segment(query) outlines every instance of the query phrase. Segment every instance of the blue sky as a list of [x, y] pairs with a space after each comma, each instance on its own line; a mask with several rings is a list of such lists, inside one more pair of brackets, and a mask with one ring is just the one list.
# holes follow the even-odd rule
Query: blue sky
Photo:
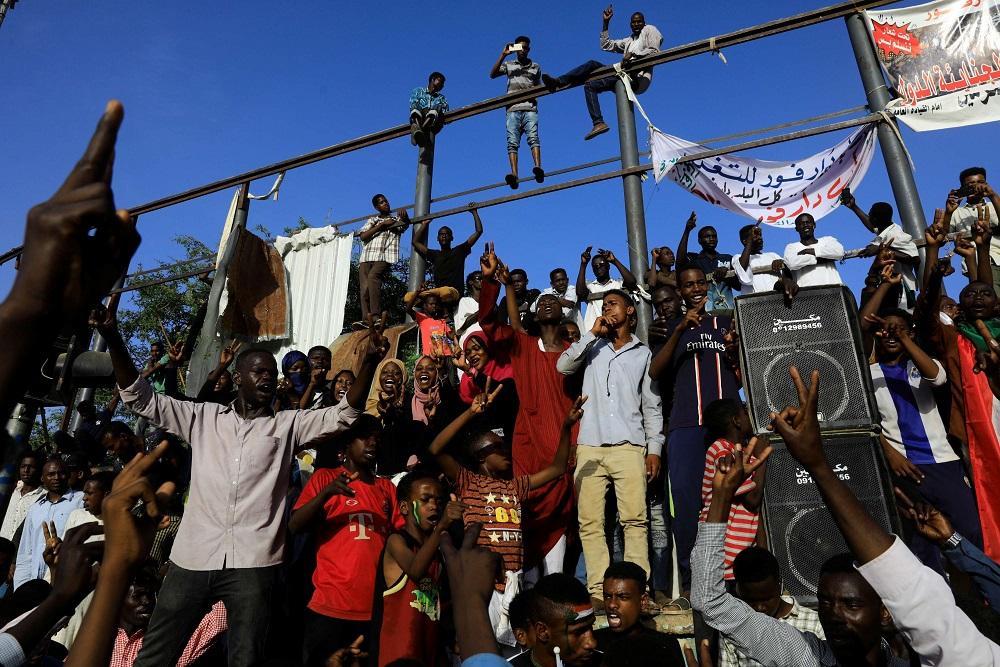
[[[439, 69], [449, 77], [444, 91], [454, 108], [504, 92], [504, 79], [490, 80], [487, 74], [504, 44], [523, 32], [533, 39], [532, 57], [548, 72], [559, 73], [590, 58], [613, 62], [597, 45], [602, 3], [561, 0], [524, 6], [484, 2], [382, 3], [307, 2], [143, 3], [106, 0], [99, 3], [25, 0], [9, 13], [0, 31], [0, 101], [5, 112], [0, 143], [0, 251], [21, 243], [26, 210], [52, 193], [81, 152], [107, 98], [122, 99], [127, 115], [119, 138], [114, 185], [118, 206], [126, 207], [403, 122], [410, 88], [424, 83], [428, 72]], [[866, 101], [842, 19], [728, 49], [728, 65], [708, 54], [657, 67], [652, 87], [640, 100], [662, 130], [695, 141], [856, 106]], [[527, 269], [533, 286], [546, 287], [548, 270], [561, 264], [575, 274], [580, 251], [587, 245], [612, 249], [627, 263], [623, 199], [620, 181], [610, 181], [485, 210], [486, 234], [504, 261]], [[384, 191], [396, 207], [413, 200], [416, 151], [404, 138], [288, 173], [278, 202], [255, 202], [250, 211], [250, 225], [263, 224], [276, 233], [302, 216], [316, 226], [369, 213], [371, 194]], [[825, 5], [828, 0], [753, 2], [720, 4], [620, 3], [612, 23], [612, 35], [626, 35], [629, 12], [639, 9], [664, 35], [664, 48]], [[434, 182], [435, 196], [501, 180], [507, 168], [502, 109], [446, 127], [438, 142]], [[931, 133], [901, 132], [918, 167], [916, 178], [928, 220], [966, 165], [992, 166], [997, 127], [989, 124]], [[550, 170], [618, 154], [614, 131], [587, 143], [581, 139], [590, 126], [580, 88], [540, 101], [543, 165]], [[133, 263], [146, 266], [184, 256], [172, 237], [190, 233], [215, 248], [231, 194], [227, 191], [142, 217], [139, 226], [144, 240]], [[644, 185], [649, 245], [675, 245], [689, 211], [720, 229], [720, 250], [738, 251], [737, 229], [747, 220], [708, 205], [667, 182], [658, 187], [651, 180]], [[848, 131], [752, 151], [759, 158], [793, 161], [838, 142]], [[836, 234], [848, 248], [863, 246], [871, 237], [848, 211], [840, 210], [820, 221], [818, 234]], [[892, 197], [879, 152], [856, 196], [863, 205]], [[766, 246], [778, 252], [796, 235], [792, 231], [765, 229]], [[857, 259], [841, 268], [856, 290], [867, 267]], [[472, 231], [471, 215], [447, 219], [460, 239]], [[6, 292], [14, 275], [12, 263], [0, 268], [0, 290]], [[601, 98], [607, 120], [614, 127], [614, 98]], [[531, 165], [527, 146], [522, 147], [522, 165]], [[506, 188], [481, 195], [483, 199], [508, 193]], [[265, 192], [271, 179], [251, 189]]]

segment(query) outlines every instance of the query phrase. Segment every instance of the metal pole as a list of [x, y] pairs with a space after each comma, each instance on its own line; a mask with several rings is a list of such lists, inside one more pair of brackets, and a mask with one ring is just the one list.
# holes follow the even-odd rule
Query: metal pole
[[[916, 239], [922, 239], [927, 226], [916, 185], [905, 148], [890, 123], [896, 126], [895, 118], [878, 124], [878, 139], [895, 200], [900, 221], [905, 231]], [[868, 108], [873, 112], [881, 111], [891, 99], [865, 23], [865, 17], [860, 11], [845, 17], [850, 39], [866, 94]]]
[[[419, 149], [413, 210], [415, 218], [421, 216], [426, 216], [430, 210], [431, 193], [433, 174], [434, 148], [436, 138], [435, 134], [428, 133], [427, 144]], [[416, 250], [411, 241], [411, 254], [409, 264], [408, 291], [416, 291], [424, 280], [426, 265], [424, 258]], [[426, 229], [427, 222], [413, 224], [411, 237], [416, 238]]]
[[[81, 416], [76, 410], [76, 406], [81, 402], [87, 400], [92, 401], [95, 393], [95, 387], [81, 388], [77, 391], [72, 404], [66, 407], [66, 411], [71, 414], [68, 433], [74, 434], [79, 427], [82, 420]], [[107, 349], [107, 342], [101, 334], [95, 330], [91, 341], [90, 350], [98, 352], [105, 352]], [[121, 290], [125, 277], [124, 275], [117, 280], [110, 293], [113, 294], [115, 290]], [[105, 306], [109, 302], [111, 297], [109, 296], [105, 301]], [[70, 378], [72, 374], [70, 371]]]
[[[640, 286], [644, 287], [647, 264], [647, 239], [641, 178], [640, 173], [632, 173], [622, 176], [624, 195], [630, 269]], [[622, 80], [617, 80], [615, 87], [615, 95], [617, 104], [618, 126], [622, 169], [639, 166], [639, 154], [633, 105], [628, 99]], [[651, 312], [649, 306], [641, 300], [636, 300], [636, 307], [638, 319], [637, 336], [644, 341], [647, 340], [648, 328], [651, 322]]]

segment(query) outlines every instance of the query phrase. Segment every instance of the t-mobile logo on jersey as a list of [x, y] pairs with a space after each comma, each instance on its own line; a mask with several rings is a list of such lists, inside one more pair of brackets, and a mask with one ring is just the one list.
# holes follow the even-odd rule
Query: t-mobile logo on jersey
[[354, 540], [371, 540], [367, 532], [373, 529], [374, 523], [372, 514], [366, 513], [355, 513], [349, 514], [350, 527], [351, 533], [358, 533]]

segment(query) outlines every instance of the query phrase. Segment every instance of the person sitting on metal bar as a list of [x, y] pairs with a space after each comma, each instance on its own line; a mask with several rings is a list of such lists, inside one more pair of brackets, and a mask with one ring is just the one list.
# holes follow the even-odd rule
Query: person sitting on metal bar
[[789, 243], [785, 248], [784, 261], [799, 287], [822, 285], [842, 285], [843, 281], [836, 266], [836, 262], [844, 257], [845, 252], [841, 243], [831, 236], [817, 238], [815, 234], [816, 222], [812, 214], [804, 213], [795, 218], [795, 228], [800, 236], [800, 241]]
[[[613, 91], [618, 78], [614, 75], [590, 81], [585, 81], [591, 73], [606, 66], [595, 60], [590, 60], [559, 77], [542, 74], [542, 79], [546, 86], [553, 90], [586, 82], [583, 87], [588, 110], [593, 122], [593, 128], [583, 138], [589, 140], [608, 131], [610, 127], [604, 122], [598, 98], [599, 93]], [[631, 35], [621, 39], [610, 39], [608, 30], [610, 21], [614, 14], [613, 6], [609, 5], [603, 12], [603, 22], [600, 37], [601, 50], [623, 54], [622, 65], [627, 64], [631, 60], [659, 52], [662, 41], [662, 35], [656, 27], [646, 24], [644, 16], [641, 12], [635, 12], [630, 18]], [[643, 69], [630, 74], [632, 88], [634, 93], [641, 94], [649, 88], [652, 76], [652, 69]]]
[[430, 74], [427, 86], [414, 88], [410, 96], [410, 110], [411, 144], [423, 147], [439, 132], [444, 122], [444, 115], [449, 109], [445, 96], [440, 93], [445, 83], [445, 78], [443, 74], [435, 71]]
[[409, 217], [405, 209], [400, 209], [396, 216], [391, 215], [391, 208], [384, 194], [376, 194], [372, 199], [372, 203], [379, 214], [369, 218], [358, 234], [362, 244], [359, 266], [359, 278], [362, 321], [354, 323], [354, 328], [358, 329], [371, 326], [373, 318], [378, 317], [381, 312], [381, 290], [391, 265], [399, 260], [399, 238], [410, 223]]
[[733, 289], [739, 289], [740, 284], [738, 279], [726, 277], [731, 266], [733, 255], [717, 252], [718, 232], [713, 226], [704, 226], [698, 233], [698, 242], [702, 249], [699, 253], [688, 253], [689, 234], [697, 226], [697, 214], [692, 211], [686, 223], [677, 247], [677, 252], [682, 265], [695, 265], [701, 268], [709, 280], [709, 290], [706, 311], [710, 313], [733, 310]]
[[[636, 290], [637, 282], [634, 276], [616, 257], [613, 252], [609, 250], [599, 249], [597, 255], [591, 259], [592, 246], [588, 246], [581, 255], [580, 267], [576, 282], [576, 292], [579, 302], [587, 301], [587, 307], [584, 316], [583, 330], [590, 330], [601, 313], [603, 294], [614, 289], [620, 289], [629, 292]], [[610, 265], [615, 265], [621, 275], [621, 279], [611, 279], [610, 274]], [[589, 262], [595, 276], [595, 280], [586, 282], [586, 268]]]
[[475, 231], [463, 242], [453, 247], [454, 233], [450, 227], [442, 225], [437, 234], [440, 250], [429, 249], [427, 243], [429, 232], [429, 221], [424, 225], [422, 230], [414, 235], [413, 248], [427, 261], [433, 266], [433, 279], [436, 287], [451, 287], [460, 295], [464, 292], [465, 260], [471, 252], [472, 247], [483, 233], [483, 225], [474, 203], [470, 203], [470, 211], [474, 219]]
[[893, 254], [896, 260], [895, 270], [902, 276], [902, 289], [898, 299], [898, 307], [911, 313], [913, 309], [916, 295], [916, 272], [921, 260], [912, 236], [905, 232], [900, 225], [892, 221], [893, 209], [888, 202], [874, 202], [867, 214], [857, 205], [856, 200], [848, 187], [841, 193], [841, 204], [850, 209], [869, 230], [877, 235], [862, 252], [862, 257], [876, 257], [881, 247]]
[[[538, 121], [537, 102], [534, 98], [508, 106], [506, 113], [506, 128], [507, 148], [511, 171], [504, 179], [513, 190], [518, 188], [518, 152], [522, 135], [527, 135], [527, 142], [530, 147], [534, 164], [533, 173], [535, 180], [539, 183], [544, 182], [544, 172], [541, 166], [540, 142], [538, 136]], [[491, 80], [505, 74], [508, 78], [507, 94], [536, 87], [541, 85], [541, 70], [539, 64], [527, 57], [530, 52], [530, 39], [524, 35], [516, 37], [513, 43], [506, 45], [490, 72]], [[513, 53], [517, 55], [516, 60], [504, 62], [504, 58]]]

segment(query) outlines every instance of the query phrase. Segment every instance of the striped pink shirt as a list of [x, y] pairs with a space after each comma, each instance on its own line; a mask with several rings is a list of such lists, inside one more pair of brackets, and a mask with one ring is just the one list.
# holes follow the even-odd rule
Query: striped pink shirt
[[[748, 510], [738, 498], [756, 489], [756, 482], [751, 478], [747, 478], [737, 491], [729, 516], [724, 543], [725, 557], [725, 579], [729, 580], [733, 579], [732, 562], [739, 553], [754, 543], [758, 529], [759, 514]], [[701, 522], [705, 521], [712, 498], [713, 485], [712, 484], [718, 460], [733, 452], [735, 444], [723, 439], [718, 439], [707, 449], [702, 489], [703, 508], [700, 517]]]

